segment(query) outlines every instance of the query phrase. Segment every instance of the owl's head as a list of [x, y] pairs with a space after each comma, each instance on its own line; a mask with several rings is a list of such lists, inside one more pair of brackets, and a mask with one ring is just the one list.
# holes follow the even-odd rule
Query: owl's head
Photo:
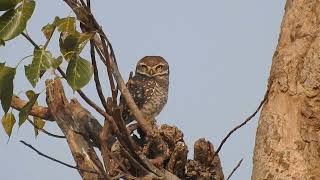
[[136, 73], [142, 75], [150, 77], [152, 77], [167, 78], [169, 75], [169, 66], [165, 59], [160, 56], [145, 56], [145, 57], [138, 61], [136, 68]]

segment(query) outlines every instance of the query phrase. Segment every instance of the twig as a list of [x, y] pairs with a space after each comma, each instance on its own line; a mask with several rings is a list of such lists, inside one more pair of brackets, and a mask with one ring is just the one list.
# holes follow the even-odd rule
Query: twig
[[28, 35], [23, 32], [21, 34], [32, 44], [35, 48], [40, 49], [40, 47], [31, 39], [29, 35]]
[[229, 175], [227, 179], [228, 180], [231, 178], [234, 173], [240, 166], [243, 160], [243, 157], [237, 164]]
[[108, 109], [107, 103], [105, 99], [105, 97], [102, 90], [101, 84], [99, 78], [98, 70], [95, 57], [95, 51], [94, 47], [93, 42], [94, 41], [90, 40], [90, 51], [92, 63], [94, 75], [94, 79], [96, 87], [97, 92], [99, 96], [100, 100], [102, 104], [105, 109], [106, 112], [111, 113]]
[[268, 91], [269, 93], [268, 89], [267, 92], [266, 92], [263, 100], [262, 100], [257, 108], [254, 113], [249, 116], [246, 120], [237, 126], [235, 127], [230, 131], [229, 132], [221, 142], [214, 155], [212, 156], [214, 157], [219, 153], [222, 147], [227, 140], [234, 132], [242, 127], [252, 119], [259, 111], [267, 99], [268, 95]]
[[112, 93], [113, 106], [114, 105], [118, 104], [116, 102], [117, 97], [116, 96], [116, 90], [118, 89], [116, 89], [113, 77], [113, 68], [112, 61], [109, 55], [108, 48], [108, 47], [105, 41], [104, 40], [102, 35], [100, 35], [100, 41], [101, 39], [103, 53], [106, 60], [107, 72], [109, 79], [110, 86]]
[[83, 169], [80, 169], [79, 167], [72, 165], [69, 164], [56, 159], [45, 154], [41, 152], [35, 148], [30, 144], [29, 144], [22, 140], [20, 140], [21, 143], [30, 148], [39, 154], [39, 155], [51, 160], [58, 163], [68, 167], [74, 169], [81, 171], [90, 173], [99, 174], [99, 173], [95, 171], [91, 171]]
[[35, 128], [40, 131], [41, 131], [46, 134], [53, 137], [58, 138], [67, 138], [65, 136], [57, 135], [54, 134], [49, 132], [42, 128], [37, 127], [30, 119], [27, 119], [34, 127]]

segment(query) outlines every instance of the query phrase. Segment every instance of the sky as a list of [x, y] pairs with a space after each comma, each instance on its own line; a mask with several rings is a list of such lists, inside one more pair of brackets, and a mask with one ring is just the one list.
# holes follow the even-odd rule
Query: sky
[[[139, 1], [92, 1], [93, 13], [111, 41], [117, 57], [119, 67], [126, 80], [130, 71], [134, 70], [137, 61], [147, 55], [159, 55], [164, 57], [170, 65], [170, 79], [169, 100], [164, 109], [157, 118], [160, 125], [164, 123], [177, 126], [184, 132], [184, 138], [189, 148], [189, 158], [193, 157], [193, 143], [199, 138], [203, 137], [211, 141], [216, 148], [225, 135], [254, 111], [262, 99], [265, 92], [273, 53], [276, 47], [284, 8], [285, 1], [274, 0], [264, 1], [249, 0], [235, 1], [201, 0], [203, 1], [181, 0], [173, 1], [167, 0], [159, 1], [141, 0]], [[78, 172], [41, 157], [18, 141], [24, 140], [43, 152], [67, 163], [74, 164], [70, 151], [65, 140], [52, 138], [41, 133], [36, 139], [31, 124], [25, 123], [19, 129], [16, 125], [9, 141], [2, 127], [0, 129], [0, 179], [21, 180], [19, 179], [46, 180], [66, 179], [71, 180], [81, 179]], [[258, 120], [258, 115], [249, 123], [231, 136], [220, 152], [220, 157], [225, 177], [229, 174], [240, 159], [244, 158], [242, 165], [233, 176], [233, 179], [247, 180], [251, 178], [253, 152], [255, 141], [255, 136]], [[72, 16], [72, 12], [62, 0], [37, 0], [36, 9], [27, 27], [28, 34], [40, 45], [45, 43], [45, 39], [41, 32], [41, 27], [53, 21], [55, 16], [63, 17]], [[5, 47], [0, 47], [0, 61], [6, 61], [7, 65], [14, 66], [24, 57], [32, 54], [34, 48], [22, 36], [17, 39], [7, 42]], [[18, 68], [15, 80], [15, 93], [23, 96], [24, 92], [33, 88], [24, 76], [24, 65], [31, 63], [31, 58], [25, 60]], [[44, 79], [53, 77], [52, 73], [47, 73], [34, 90], [41, 93], [39, 103], [45, 106]], [[83, 89], [89, 97], [99, 103], [92, 81]], [[59, 55], [56, 33], [48, 48], [55, 56]], [[106, 73], [100, 73], [105, 94], [110, 96]], [[48, 131], [61, 134], [55, 123], [48, 122], [45, 127]], [[71, 89], [65, 86], [68, 98], [76, 98], [83, 102], [77, 94], [73, 94]], [[86, 107], [102, 122], [102, 118], [89, 107], [82, 103]], [[84, 52], [83, 57], [89, 59], [88, 53]], [[1, 117], [4, 112], [0, 111]]]

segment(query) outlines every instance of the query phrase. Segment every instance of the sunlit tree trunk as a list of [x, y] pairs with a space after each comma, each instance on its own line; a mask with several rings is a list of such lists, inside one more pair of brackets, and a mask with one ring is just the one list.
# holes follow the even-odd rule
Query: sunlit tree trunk
[[272, 179], [294, 179], [299, 180], [320, 179], [320, 173], [320, 84], [320, 39], [319, 35], [320, 25], [320, 0], [288, 0], [285, 7], [285, 14], [283, 18], [278, 45], [273, 57], [268, 87], [270, 88], [268, 99], [262, 110], [257, 131], [253, 162], [254, 164], [252, 178], [253, 180]]

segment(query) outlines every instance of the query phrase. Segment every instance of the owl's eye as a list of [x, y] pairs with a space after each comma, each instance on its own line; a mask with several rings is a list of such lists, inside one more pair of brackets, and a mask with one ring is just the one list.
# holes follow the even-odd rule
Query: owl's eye
[[163, 69], [164, 68], [163, 65], [158, 65], [156, 68], [157, 73], [158, 72], [161, 72]]
[[140, 64], [140, 69], [144, 72], [145, 72], [149, 69], [148, 68], [147, 66], [142, 64], [141, 66]]

